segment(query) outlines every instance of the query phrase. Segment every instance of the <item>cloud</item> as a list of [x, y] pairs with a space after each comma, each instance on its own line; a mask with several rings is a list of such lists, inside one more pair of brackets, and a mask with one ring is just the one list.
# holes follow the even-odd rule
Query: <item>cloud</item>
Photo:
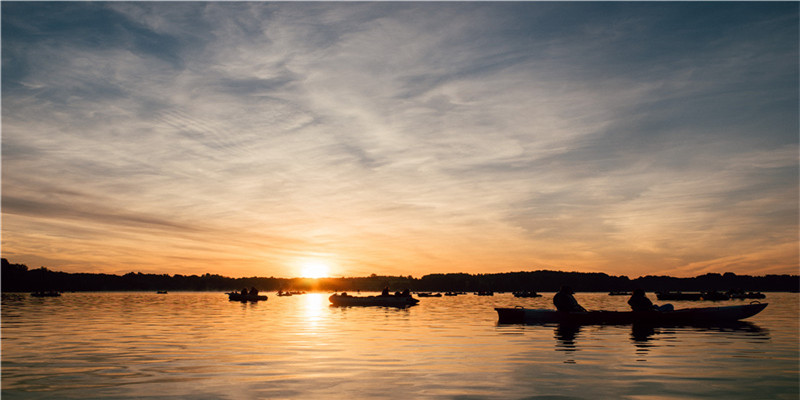
[[[141, 262], [155, 269], [179, 259], [180, 268], [212, 268], [220, 260], [236, 260], [225, 267], [242, 274], [287, 274], [291, 259], [315, 251], [339, 260], [341, 271], [372, 273], [483, 272], [545, 266], [624, 273], [705, 270], [726, 257], [757, 260], [766, 239], [778, 247], [797, 238], [797, 5], [769, 5], [522, 3], [112, 3], [58, 3], [39, 8], [23, 3], [3, 5], [3, 251], [57, 260], [46, 239], [19, 240], [32, 228], [62, 232], [101, 224], [126, 243], [92, 259], [101, 264], [135, 259], [133, 236], [148, 246], [172, 242]], [[769, 269], [749, 262], [726, 264], [738, 272]], [[73, 244], [84, 249], [111, 246], [98, 237]], [[63, 256], [62, 264], [79, 265], [87, 250]], [[782, 266], [798, 262], [783, 252]], [[153, 227], [146, 239], [141, 225]]]

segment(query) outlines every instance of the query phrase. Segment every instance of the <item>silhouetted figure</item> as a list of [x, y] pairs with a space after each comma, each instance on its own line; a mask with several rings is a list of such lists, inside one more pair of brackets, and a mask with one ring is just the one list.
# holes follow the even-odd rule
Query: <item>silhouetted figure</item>
[[647, 298], [643, 289], [637, 287], [633, 292], [630, 298], [627, 302], [633, 311], [637, 312], [648, 311], [652, 311], [656, 309], [651, 300]]
[[243, 296], [247, 296], [248, 292], [249, 291], [245, 288], [244, 287], [241, 291], [241, 295]]
[[249, 294], [252, 296], [257, 296], [258, 294], [258, 289], [254, 288], [256, 287], [251, 287]]
[[654, 305], [650, 299], [646, 297], [644, 290], [640, 288], [638, 288], [633, 291], [631, 298], [627, 301], [633, 311], [639, 312], [644, 311], [673, 311], [674, 307], [670, 304], [665, 304], [661, 306]]
[[581, 306], [573, 296], [574, 292], [571, 287], [567, 286], [562, 286], [559, 291], [554, 295], [553, 302], [558, 311], [567, 312], [584, 312], [587, 310]]
[[411, 297], [410, 291], [409, 289], [405, 289], [402, 293], [402, 296], [405, 297]]
[[386, 287], [385, 287], [381, 293], [381, 296], [389, 296], [389, 290], [388, 286]]

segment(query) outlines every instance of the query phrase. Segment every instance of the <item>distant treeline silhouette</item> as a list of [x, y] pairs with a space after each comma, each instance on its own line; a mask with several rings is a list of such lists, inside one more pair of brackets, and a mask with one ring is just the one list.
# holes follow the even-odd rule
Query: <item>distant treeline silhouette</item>
[[452, 273], [448, 274], [429, 274], [417, 279], [411, 276], [382, 276], [374, 274], [367, 277], [322, 278], [318, 279], [261, 277], [231, 278], [215, 274], [193, 275], [142, 274], [132, 272], [122, 275], [87, 273], [71, 273], [52, 271], [44, 267], [29, 269], [26, 265], [10, 263], [3, 257], [0, 283], [4, 292], [27, 292], [43, 290], [69, 291], [229, 291], [243, 288], [255, 287], [262, 291], [293, 290], [348, 291], [378, 291], [387, 286], [394, 290], [407, 288], [413, 291], [461, 291], [466, 292], [483, 291], [506, 292], [529, 290], [544, 292], [553, 292], [563, 285], [570, 285], [575, 291], [584, 292], [628, 291], [636, 288], [642, 288], [647, 291], [693, 291], [742, 289], [748, 291], [767, 291], [798, 292], [800, 288], [800, 275], [776, 275], [756, 276], [711, 273], [691, 278], [678, 278], [666, 276], [648, 276], [632, 279], [625, 276], [611, 276], [604, 273], [589, 273], [542, 270], [535, 271], [485, 274]]

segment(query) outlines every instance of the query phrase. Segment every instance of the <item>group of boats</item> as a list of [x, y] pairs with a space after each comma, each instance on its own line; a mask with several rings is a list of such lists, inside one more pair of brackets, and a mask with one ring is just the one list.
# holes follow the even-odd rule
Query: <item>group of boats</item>
[[[517, 306], [512, 308], [504, 307], [495, 308], [501, 324], [525, 323], [530, 324], [550, 323], [589, 324], [623, 324], [638, 323], [667, 325], [680, 324], [704, 324], [734, 322], [754, 316], [766, 308], [769, 304], [753, 301], [749, 304], [713, 307], [697, 307], [677, 309], [665, 311], [610, 311], [600, 310], [594, 311], [564, 312], [551, 309], [536, 309]], [[406, 307], [415, 305], [420, 302], [407, 291], [401, 293], [389, 294], [385, 292], [381, 294], [370, 296], [352, 296], [345, 292], [332, 294], [328, 299], [333, 306], [357, 306]], [[714, 293], [724, 295], [724, 300], [733, 298], [750, 299], [762, 299], [766, 297], [762, 293], [737, 291], [725, 293], [713, 292], [691, 293], [671, 292], [657, 292], [657, 299], [662, 300], [718, 300], [710, 296]], [[230, 301], [253, 302], [268, 300], [268, 296], [260, 294], [256, 290], [249, 291], [244, 290], [240, 292], [227, 292]], [[62, 295], [55, 291], [38, 291], [30, 294], [34, 297], [57, 297]], [[513, 293], [515, 297], [542, 297], [536, 292], [522, 291]], [[420, 297], [442, 297], [441, 293], [416, 293]], [[306, 293], [278, 291], [278, 296], [288, 296]], [[486, 295], [479, 292], [475, 295]]]
[[722, 301], [734, 299], [763, 299], [767, 297], [764, 294], [759, 292], [747, 292], [739, 290], [733, 290], [725, 292], [713, 291], [686, 293], [678, 291], [676, 292], [656, 292], [657, 300], [686, 301], [698, 301], [702, 300], [711, 301]]
[[[537, 324], [544, 323], [597, 324], [622, 324], [641, 323], [653, 325], [694, 324], [710, 324], [734, 322], [757, 314], [767, 307], [767, 303], [761, 303], [755, 301], [750, 304], [718, 307], [708, 307], [676, 309], [665, 311], [603, 311], [563, 312], [550, 309], [530, 309], [522, 307], [504, 308], [495, 308], [500, 324], [511, 323], [520, 323]], [[420, 302], [406, 292], [390, 295], [385, 293], [375, 296], [352, 296], [345, 293], [330, 295], [329, 300], [333, 306], [367, 306], [400, 307], [412, 306]], [[515, 297], [542, 297], [534, 292], [514, 292]], [[418, 297], [441, 297], [428, 293], [418, 293]]]
[[286, 297], [295, 295], [299, 295], [306, 294], [306, 292], [302, 291], [286, 291], [280, 290], [277, 292], [277, 296], [282, 297]]
[[452, 297], [460, 295], [464, 295], [468, 293], [464, 292], [451, 292], [449, 291], [442, 294], [443, 293], [422, 292], [418, 292], [416, 293], [418, 297], [440, 297], [445, 296]]
[[[721, 301], [735, 299], [763, 299], [767, 297], [761, 292], [746, 292], [742, 290], [730, 290], [726, 292], [712, 291], [692, 292], [670, 291], [662, 292], [655, 292], [658, 300], [681, 301]], [[608, 295], [615, 296], [629, 296], [633, 293], [626, 291], [611, 291]]]
[[519, 291], [515, 292], [512, 292], [513, 296], [519, 298], [531, 298], [542, 297], [542, 295], [534, 291]]
[[31, 295], [33, 297], [60, 297], [62, 293], [55, 291], [35, 291], [37, 292], [32, 292]]

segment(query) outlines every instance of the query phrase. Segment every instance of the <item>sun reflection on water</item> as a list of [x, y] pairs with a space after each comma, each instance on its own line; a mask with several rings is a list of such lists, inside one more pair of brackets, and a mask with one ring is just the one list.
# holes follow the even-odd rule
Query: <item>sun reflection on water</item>
[[302, 296], [302, 301], [303, 313], [306, 322], [314, 328], [315, 328], [322, 318], [323, 313], [326, 308], [327, 303], [327, 299], [323, 293], [309, 293]]

